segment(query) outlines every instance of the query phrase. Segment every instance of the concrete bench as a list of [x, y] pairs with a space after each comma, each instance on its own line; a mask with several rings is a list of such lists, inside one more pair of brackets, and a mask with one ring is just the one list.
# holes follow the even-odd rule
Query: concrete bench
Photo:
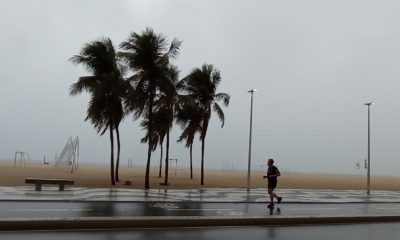
[[37, 191], [41, 191], [41, 185], [44, 184], [54, 184], [59, 185], [59, 191], [64, 191], [64, 185], [74, 185], [74, 181], [65, 179], [50, 179], [32, 178], [26, 178], [24, 183], [35, 184], [35, 190]]

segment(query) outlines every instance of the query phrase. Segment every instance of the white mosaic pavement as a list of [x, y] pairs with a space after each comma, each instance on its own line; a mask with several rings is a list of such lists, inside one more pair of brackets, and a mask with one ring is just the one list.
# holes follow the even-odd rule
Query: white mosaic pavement
[[[182, 201], [205, 202], [263, 202], [267, 201], [266, 194], [266, 189], [253, 189], [248, 193], [245, 189], [231, 188], [207, 189], [174, 190], [154, 189], [149, 190], [135, 189], [109, 188], [67, 188], [64, 192], [59, 192], [57, 187], [43, 187], [43, 191], [34, 191], [34, 186], [21, 186], [19, 187], [0, 187], [0, 200], [5, 201], [9, 200], [30, 201], [127, 201], [138, 202], [146, 201], [153, 202], [171, 202]], [[282, 189], [277, 192], [284, 197], [284, 202], [303, 203], [321, 203], [325, 202], [330, 203], [363, 202], [400, 202], [400, 191], [371, 191], [370, 196], [367, 196], [366, 191], [354, 190], [325, 190], [303, 189]]]

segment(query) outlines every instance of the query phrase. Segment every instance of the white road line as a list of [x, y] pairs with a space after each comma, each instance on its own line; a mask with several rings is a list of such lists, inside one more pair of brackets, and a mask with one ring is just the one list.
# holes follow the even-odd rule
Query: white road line
[[166, 210], [173, 211], [233, 211], [233, 209], [168, 209]]
[[9, 211], [16, 212], [14, 211], [25, 212], [23, 211], [30, 212], [41, 212], [58, 211], [94, 211], [94, 209], [5, 209], [1, 211]]
[[394, 208], [386, 207], [387, 208], [383, 207], [372, 207], [378, 210], [398, 210], [398, 208]]
[[303, 211], [308, 210], [306, 211], [319, 210], [337, 210], [341, 208], [294, 208], [292, 209], [288, 208], [290, 209], [285, 208], [285, 212], [286, 210], [293, 211], [299, 211], [297, 210]]

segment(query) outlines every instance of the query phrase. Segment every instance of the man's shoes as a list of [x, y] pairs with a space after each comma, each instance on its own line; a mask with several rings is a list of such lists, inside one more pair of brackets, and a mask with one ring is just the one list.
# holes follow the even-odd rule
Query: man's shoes
[[278, 204], [280, 204], [282, 200], [282, 197], [278, 197], [277, 200]]

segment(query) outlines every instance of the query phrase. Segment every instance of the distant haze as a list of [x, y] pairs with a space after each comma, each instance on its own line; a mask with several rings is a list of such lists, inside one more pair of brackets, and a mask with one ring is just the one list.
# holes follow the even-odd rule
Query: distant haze
[[[214, 115], [207, 137], [205, 167], [221, 169], [225, 163], [237, 169], [245, 169], [247, 165], [250, 100], [249, 89], [258, 88], [254, 101], [253, 166], [256, 170], [267, 158], [274, 157], [279, 167], [294, 172], [349, 173], [356, 174], [363, 172], [356, 169], [356, 162], [363, 162], [367, 153], [367, 109], [363, 102], [375, 101], [371, 114], [372, 146], [372, 175], [400, 175], [400, 170], [400, 39], [400, 1], [339, 0], [335, 1], [321, 0], [286, 1], [270, 0], [251, 1], [213, 0], [106, 1], [92, 0], [36, 1], [2, 0], [0, 11], [0, 73], [0, 159], [12, 159], [16, 150], [29, 152], [32, 159], [54, 159], [55, 153], [59, 153], [69, 136], [80, 136], [81, 163], [109, 163], [110, 150], [108, 134], [100, 138], [88, 121], [84, 122], [88, 100], [88, 94], [70, 97], [69, 88], [80, 76], [87, 75], [83, 68], [72, 65], [67, 59], [79, 52], [84, 44], [103, 36], [110, 37], [116, 46], [134, 31], [141, 32], [148, 26], [172, 39], [176, 38], [183, 41], [181, 53], [176, 63], [181, 70], [181, 78], [192, 69], [206, 62], [213, 64], [222, 72], [222, 83], [219, 90], [231, 94], [231, 104], [225, 111], [226, 123], [223, 129]], [[139, 142], [144, 133], [130, 115], [123, 123], [121, 129], [122, 147], [121, 160], [124, 166], [130, 157], [136, 165], [145, 165], [147, 147]], [[176, 125], [172, 135], [171, 158], [178, 158], [178, 165], [188, 167], [188, 150], [181, 144], [175, 144], [181, 130]], [[195, 168], [200, 166], [200, 145], [197, 141], [194, 146]], [[152, 160], [153, 165], [158, 164], [159, 154], [157, 149]]]

